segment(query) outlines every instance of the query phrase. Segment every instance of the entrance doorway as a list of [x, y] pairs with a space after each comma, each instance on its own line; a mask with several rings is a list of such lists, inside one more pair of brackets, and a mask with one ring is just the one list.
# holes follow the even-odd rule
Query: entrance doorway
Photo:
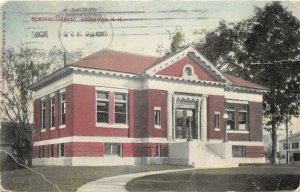
[[192, 137], [193, 139], [197, 139], [198, 134], [197, 132], [195, 115], [195, 111], [194, 109], [190, 109], [178, 108], [176, 110], [176, 125], [175, 134], [176, 138], [181, 139], [187, 139], [189, 135], [189, 124], [190, 118], [188, 118], [187, 114], [192, 114], [191, 119], [191, 131]]

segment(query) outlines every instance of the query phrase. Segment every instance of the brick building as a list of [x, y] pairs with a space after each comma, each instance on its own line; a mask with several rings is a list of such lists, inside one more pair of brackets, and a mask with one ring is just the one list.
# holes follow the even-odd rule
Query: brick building
[[[33, 164], [38, 165], [107, 165], [162, 164], [192, 165], [199, 167], [210, 167], [235, 166], [239, 163], [264, 162], [264, 149], [262, 141], [262, 94], [266, 91], [264, 87], [228, 74], [221, 72], [209, 61], [192, 47], [188, 47], [171, 55], [160, 58], [110, 50], [104, 50], [93, 54], [77, 62], [66, 66], [32, 85], [34, 92], [34, 113], [35, 141], [33, 151]], [[225, 132], [225, 122], [227, 122], [227, 129]]]

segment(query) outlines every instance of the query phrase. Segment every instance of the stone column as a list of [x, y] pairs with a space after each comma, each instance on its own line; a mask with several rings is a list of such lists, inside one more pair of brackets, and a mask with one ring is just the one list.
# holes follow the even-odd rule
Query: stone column
[[173, 93], [169, 91], [167, 93], [167, 136], [168, 140], [171, 140], [172, 139], [173, 131], [173, 109], [172, 111], [173, 105], [172, 101]]
[[207, 97], [204, 97], [201, 103], [201, 139], [202, 141], [206, 141], [207, 139]]
[[200, 125], [202, 124], [201, 121], [201, 111], [200, 109], [201, 101], [199, 98], [197, 101], [197, 107], [196, 105], [197, 112], [195, 118], [198, 118], [196, 119], [195, 119], [197, 123], [197, 140], [200, 140], [200, 130], [201, 132], [200, 128], [201, 129]]

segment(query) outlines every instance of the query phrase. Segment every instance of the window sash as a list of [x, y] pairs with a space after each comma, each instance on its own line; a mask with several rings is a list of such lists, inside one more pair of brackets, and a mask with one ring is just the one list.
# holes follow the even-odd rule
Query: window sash
[[156, 145], [156, 157], [161, 157], [161, 146], [158, 142]]
[[297, 142], [295, 143], [294, 141], [292, 144], [292, 149], [298, 149], [299, 147], [299, 143]]
[[59, 109], [60, 114], [60, 118], [59, 121], [60, 119], [59, 123], [60, 125], [64, 125], [65, 123], [66, 117], [65, 119], [66, 115], [66, 104], [65, 97], [65, 93], [61, 93], [60, 96], [60, 101], [59, 99], [60, 103], [60, 109], [59, 107], [60, 111]]
[[53, 97], [51, 98], [50, 99], [50, 127], [54, 127], [55, 125], [55, 98]]
[[233, 130], [247, 130], [248, 128], [248, 104], [234, 103], [228, 103], [226, 102], [225, 106], [227, 111], [228, 117], [227, 121], [227, 125], [229, 125], [228, 129]]
[[214, 115], [214, 124], [215, 128], [219, 129], [220, 127], [220, 114], [216, 113]]
[[115, 96], [114, 109], [115, 109], [114, 114], [115, 112], [114, 118], [115, 116], [114, 122], [118, 124], [127, 124], [128, 108], [127, 98], [127, 94], [125, 93], [119, 93], [115, 92]]
[[41, 103], [41, 129], [45, 129], [46, 128], [45, 124], [46, 116], [46, 104], [45, 100], [42, 100]]
[[160, 109], [156, 109], [154, 113], [155, 125], [157, 126], [161, 126], [161, 110]]
[[104, 154], [108, 156], [122, 156], [122, 148], [120, 143], [105, 143], [104, 146]]
[[245, 151], [245, 146], [232, 146], [232, 156], [235, 157], [245, 157], [246, 156]]

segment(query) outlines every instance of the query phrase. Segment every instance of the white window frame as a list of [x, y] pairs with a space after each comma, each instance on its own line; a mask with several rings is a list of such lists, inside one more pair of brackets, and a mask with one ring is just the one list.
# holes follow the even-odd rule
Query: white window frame
[[[234, 120], [234, 128], [236, 129], [228, 129], [227, 127], [227, 133], [249, 133], [249, 121], [248, 117], [249, 101], [238, 100], [234, 100], [226, 99], [225, 101], [225, 105], [224, 107], [226, 108], [226, 103], [234, 104], [235, 105], [235, 109], [234, 110], [230, 109], [226, 109], [227, 111], [233, 111], [235, 115]], [[241, 111], [239, 109], [236, 109], [236, 106], [240, 105], [238, 104], [243, 105], [247, 105], [247, 109], [246, 111], [242, 111], [240, 112], [246, 112], [246, 129], [244, 130], [237, 129], [236, 124], [237, 120], [239, 124], [239, 119], [237, 119], [237, 113], [238, 113]], [[226, 127], [228, 126], [226, 125], [225, 125]]]
[[[50, 130], [54, 130], [55, 129], [55, 95], [50, 95]], [[54, 125], [52, 125], [52, 121], [54, 117]], [[53, 104], [52, 99], [54, 99], [54, 103]], [[54, 115], [52, 115], [53, 113]]]
[[[60, 90], [59, 93], [59, 128], [62, 129], [60, 128], [65, 128], [66, 124], [66, 112], [67, 114], [66, 105], [66, 94], [64, 89], [62, 90]], [[61, 107], [63, 103], [64, 103], [65, 107], [64, 106], [65, 114], [65, 120], [64, 124], [60, 123], [62, 122], [62, 107]], [[62, 98], [61, 100], [63, 93], [65, 96], [64, 102], [63, 101], [62, 103]]]
[[[104, 143], [103, 147], [104, 155], [104, 156], [111, 157], [122, 157], [123, 155], [123, 151], [122, 147], [123, 149], [122, 143]], [[116, 144], [120, 146], [120, 154], [113, 154], [113, 148], [112, 146]], [[110, 154], [106, 154], [105, 147], [106, 145], [110, 145]]]
[[[120, 92], [114, 92], [114, 122], [116, 126], [128, 125], [128, 93]], [[126, 105], [126, 122], [124, 123], [115, 123], [116, 116], [116, 112], [115, 109], [116, 103], [125, 103]], [[116, 94], [124, 94], [125, 96], [125, 102], [124, 100], [120, 101], [122, 100], [116, 100]]]
[[160, 143], [156, 143], [156, 157], [161, 157], [161, 144]]
[[[96, 104], [95, 115], [95, 125], [96, 127], [107, 128], [115, 128], [128, 129], [129, 127], [128, 123], [129, 111], [128, 112], [129, 106], [129, 94], [128, 96], [129, 91], [126, 89], [117, 88], [105, 87], [95, 87], [95, 93], [96, 101], [95, 106]], [[110, 106], [111, 98], [110, 96], [108, 97], [109, 101], [109, 123], [103, 123], [97, 122], [97, 92], [107, 92], [110, 94], [114, 94], [115, 97], [115, 93], [125, 93], [126, 95], [127, 100], [126, 111], [126, 117], [127, 123], [125, 124], [117, 124], [113, 121], [115, 121], [115, 118], [111, 123], [110, 117], [111, 113]], [[115, 107], [114, 105], [113, 107]]]
[[40, 106], [41, 104], [40, 108], [41, 106], [40, 113], [41, 113], [40, 117], [41, 119], [40, 118], [41, 125], [40, 123], [41, 129], [40, 131], [43, 132], [47, 131], [46, 130], [46, 121], [45, 123], [46, 119], [46, 101], [44, 97], [42, 99], [41, 97]]
[[[299, 142], [292, 142], [292, 149], [299, 149]], [[293, 147], [294, 144], [298, 146], [297, 147]]]
[[[162, 121], [161, 114], [162, 116], [161, 111], [161, 107], [154, 107], [154, 128], [160, 129], [161, 127], [161, 119]], [[156, 112], [159, 111], [159, 121], [158, 119], [159, 123], [160, 124], [156, 124]]]
[[[214, 127], [215, 131], [220, 131], [220, 120], [221, 120], [220, 116], [220, 112], [214, 112]], [[218, 117], [218, 127], [215, 126], [216, 120], [216, 114]]]
[[[96, 93], [96, 124], [99, 125], [106, 125], [111, 123], [110, 120], [110, 96], [111, 93], [107, 91], [103, 91], [97, 90]], [[107, 102], [108, 104], [108, 122], [98, 122], [97, 119], [97, 112], [98, 114], [97, 107], [98, 103], [97, 103], [98, 101]], [[97, 94], [98, 92], [107, 93], [107, 99], [102, 99], [97, 97]]]
[[[63, 143], [59, 143], [58, 146], [58, 157], [65, 157], [65, 144]], [[62, 156], [62, 149], [62, 147], [64, 152]]]

